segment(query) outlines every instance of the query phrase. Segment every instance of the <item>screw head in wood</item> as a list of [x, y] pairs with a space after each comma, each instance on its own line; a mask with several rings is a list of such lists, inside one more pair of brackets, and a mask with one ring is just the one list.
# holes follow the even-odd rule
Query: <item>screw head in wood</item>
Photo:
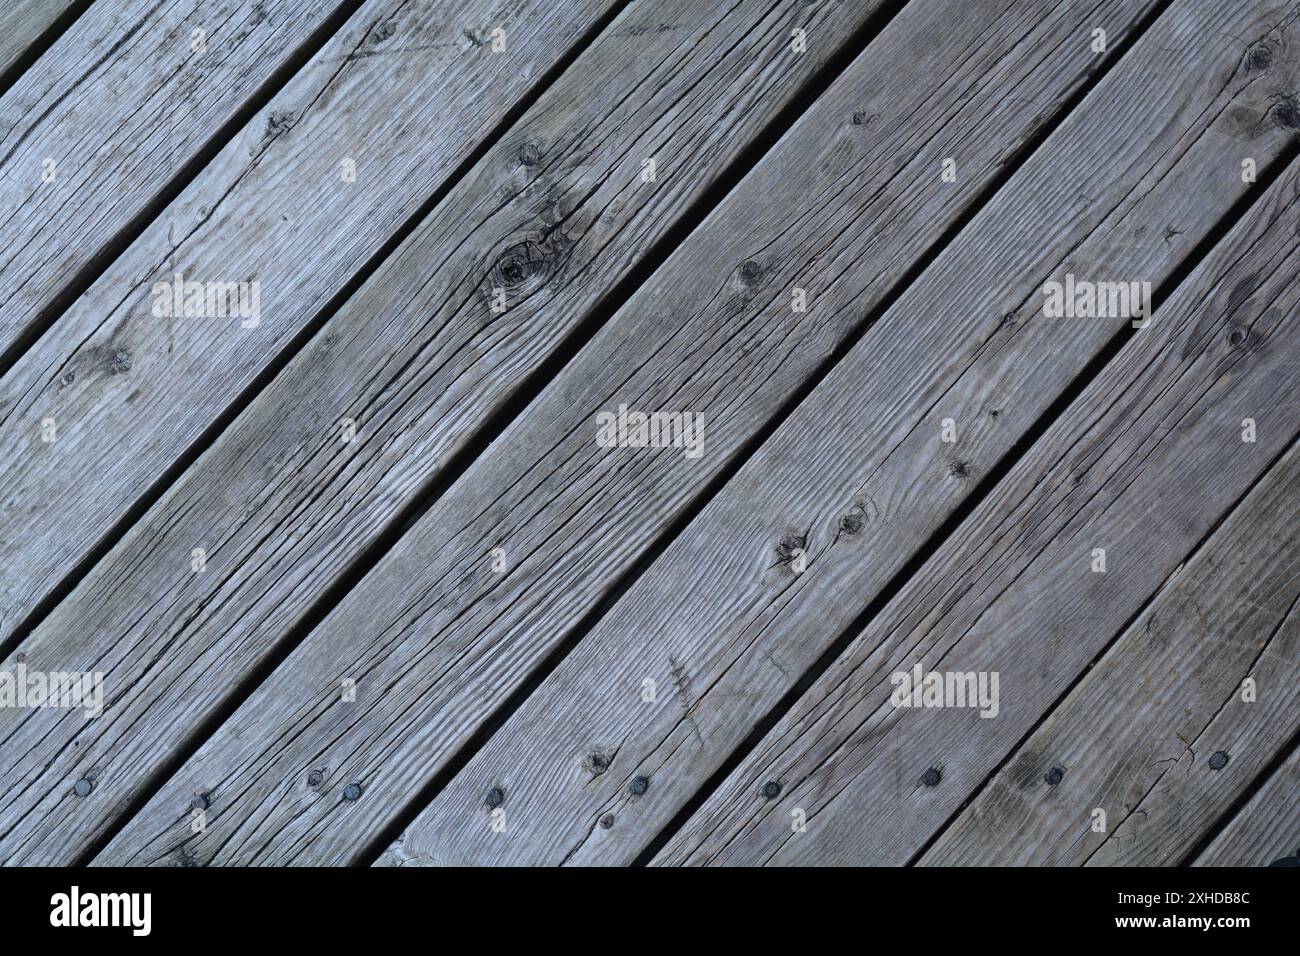
[[504, 801], [504, 794], [501, 788], [497, 787], [493, 787], [485, 794], [485, 803], [490, 809], [494, 809], [502, 805]]
[[344, 789], [343, 794], [344, 799], [350, 801], [354, 801], [359, 799], [363, 793], [363, 789], [361, 784], [357, 782], [349, 783]]
[[88, 796], [93, 790], [93, 782], [87, 778], [81, 778], [74, 783], [74, 792], [77, 796], [82, 797]]
[[782, 789], [781, 785], [778, 781], [770, 780], [765, 783], [762, 788], [762, 795], [769, 800], [773, 800], [780, 796]]
[[942, 774], [937, 768], [931, 767], [925, 771], [920, 781], [927, 787], [933, 787], [938, 785], [942, 778]]
[[1063, 778], [1064, 771], [1058, 767], [1052, 767], [1047, 773], [1044, 778], [1046, 783], [1050, 786], [1055, 786], [1060, 783]]
[[638, 796], [644, 795], [648, 791], [649, 783], [648, 778], [642, 775], [638, 775], [630, 782], [629, 789], [632, 794]]
[[1225, 767], [1229, 761], [1229, 755], [1224, 751], [1217, 751], [1208, 759], [1209, 767], [1214, 770], [1219, 770]]

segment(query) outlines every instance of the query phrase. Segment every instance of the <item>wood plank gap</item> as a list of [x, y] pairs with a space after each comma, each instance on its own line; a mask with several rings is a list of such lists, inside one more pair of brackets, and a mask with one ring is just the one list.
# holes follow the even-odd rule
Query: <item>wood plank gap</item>
[[[491, 416], [463, 451], [452, 457], [446, 473], [439, 473], [398, 510], [377, 539], [358, 553], [324, 593], [308, 607], [305, 618], [280, 641], [267, 662], [238, 683], [229, 705], [201, 724], [192, 741], [196, 750], [215, 727], [219, 725], [303, 639], [440, 495], [534, 396], [605, 323], [675, 249], [805, 112], [905, 5], [903, 0], [882, 4], [876, 12], [856, 19], [859, 23], [809, 77], [801, 80], [785, 105], [771, 117], [716, 177], [711, 187], [691, 202], [639, 263], [599, 299], [593, 312], [546, 362], [531, 375], [523, 377], [503, 410]], [[163, 764], [150, 786], [160, 786], [170, 773]], [[114, 831], [109, 831], [98, 843], [111, 839]], [[80, 858], [94, 856], [94, 846]], [[176, 763], [189, 756], [185, 751]], [[146, 790], [145, 801], [153, 794]]]
[[[1261, 792], [1289, 761], [1295, 760], [1300, 753], [1300, 728], [1298, 728], [1287, 743], [1260, 773], [1250, 786], [1238, 796], [1213, 825], [1208, 828], [1203, 838], [1179, 860], [1177, 866], [1191, 866], [1235, 820], [1251, 801]], [[1300, 834], [1296, 834], [1295, 844], [1289, 849], [1293, 855], [1300, 855]]]
[[[977, 484], [974, 490], [926, 540], [877, 595], [747, 736], [680, 811], [636, 859], [633, 865], [646, 866], [766, 735], [778, 724], [798, 700], [834, 663], [884, 607], [898, 595], [911, 577], [924, 566], [988, 495], [1120, 351], [1138, 330], [1126, 326], [1088, 363], [1026, 433], [998, 461]], [[1243, 195], [1153, 294], [1153, 309], [1163, 303], [1232, 227], [1266, 191], [1300, 153], [1300, 142], [1291, 145], [1268, 164], [1260, 177], [1261, 192]], [[905, 865], [912, 866], [1002, 768], [1000, 763], [977, 790]], [[1197, 544], [1198, 549], [1240, 503], [1239, 498]], [[1083, 673], [1060, 695], [1062, 700], [1087, 673]], [[1050, 714], [1049, 710], [1026, 734], [1026, 740]], [[1131, 619], [1116, 634], [1112, 642], [1132, 623]], [[1145, 603], [1132, 617], [1139, 617], [1146, 607]], [[1269, 469], [1285, 454], [1281, 451]]]
[[[905, 6], [908, 0], [893, 0], [868, 19], [720, 176], [714, 187], [694, 201], [674, 226], [651, 246], [647, 256], [606, 294], [588, 318], [581, 322], [537, 369], [525, 377], [500, 409], [488, 418], [473, 438], [453, 457], [445, 469], [398, 511], [388, 528], [365, 548], [311, 607], [262, 665], [249, 673], [228, 702], [203, 721], [189, 744], [160, 766], [149, 785], [109, 829], [74, 864], [87, 865], [174, 774], [395, 545], [582, 348], [601, 329], [756, 164]], [[464, 755], [429, 784], [441, 788], [545, 676], [544, 672], [525, 685], [461, 748]], [[400, 819], [368, 844], [355, 866], [370, 866], [424, 803], [417, 800]], [[0, 659], [10, 652], [0, 646]]]
[[6, 66], [0, 69], [0, 98], [4, 95], [40, 57], [55, 44], [58, 40], [93, 4], [95, 0], [77, 0], [71, 3], [38, 34], [26, 49]]
[[[15, 627], [8, 638], [0, 640], [0, 659], [7, 657], [76, 586], [86, 573], [106, 555], [136, 523], [291, 361], [386, 260], [489, 150], [493, 148], [542, 94], [632, 0], [622, 0], [603, 15], [559, 61], [552, 65], [511, 110], [505, 112], [490, 134], [464, 158], [444, 183], [389, 237], [334, 296], [289, 341], [285, 349], [263, 367], [236, 399], [181, 453], [107, 531], [86, 554]], [[266, 105], [282, 84], [320, 49], [305, 50], [301, 61], [276, 84], [265, 87], [265, 97], [249, 110], [249, 116], [240, 115], [236, 131]], [[348, 0], [348, 9], [328, 33], [323, 25], [317, 38], [321, 46], [366, 0]], [[75, 300], [121, 252], [108, 255], [98, 271], [69, 301]], [[151, 218], [175, 198], [174, 194], [159, 198]], [[177, 181], [174, 192], [179, 193], [187, 183]], [[214, 151], [225, 145], [220, 138], [215, 138]], [[196, 174], [210, 156], [192, 171]], [[7, 372], [7, 365], [0, 369], [0, 378]], [[125, 241], [123, 248], [137, 237], [133, 236]], [[142, 230], [151, 219], [139, 223]]]
[[[1079, 672], [1048, 709], [1044, 711], [970, 795], [930, 837], [913, 854], [904, 865], [915, 866], [943, 837], [946, 832], [1020, 753], [1026, 744], [1090, 675], [1098, 663], [1108, 654], [1160, 596], [1179, 568], [1196, 557], [1219, 530], [1261, 483], [1266, 481], [1286, 455], [1292, 452], [1300, 438], [1299, 431], [1274, 457], [1260, 473], [1206, 531], [1183, 558], [1179, 565], [1149, 595], [1094, 656], [1087, 667]], [[1268, 777], [1264, 772], [1247, 797]], [[1228, 812], [1220, 822], [1230, 819], [1232, 814]]]
[[[595, 626], [732, 478], [857, 343], [873, 324], [884, 315], [1001, 188], [1165, 11], [1174, 0], [1163, 0], [1103, 61], [1101, 66], [1037, 130], [1018, 147], [1000, 173], [987, 183], [967, 210], [936, 239], [839, 346], [782, 405], [776, 415], [744, 443], [734, 459], [709, 481], [649, 549], [619, 576], [610, 592], [583, 616], [573, 630], [538, 666], [529, 679], [504, 701], [395, 820], [369, 844], [356, 865], [371, 866], [428, 804], [432, 801]], [[631, 865], [644, 867], [672, 833], [708, 795], [703, 790]], [[718, 782], [743, 756], [744, 745], [719, 771]], [[745, 743], [756, 743], [769, 727], [764, 721]], [[802, 681], [791, 692], [788, 708], [807, 687]], [[846, 648], [854, 633], [850, 631], [840, 639]], [[412, 519], [411, 524], [432, 505], [432, 499]], [[1121, 341], [1104, 357], [1108, 360], [1122, 345]], [[809, 683], [817, 677], [813, 667], [807, 676]], [[871, 42], [869, 37], [853, 56]], [[817, 666], [829, 667], [832, 659]], [[525, 402], [514, 413], [522, 412]]]
[[31, 321], [0, 353], [0, 379], [48, 332], [71, 305], [99, 279], [114, 261], [120, 257], [255, 115], [264, 108], [289, 80], [303, 68], [357, 11], [366, 0], [344, 0], [290, 57], [272, 72], [251, 97], [222, 124], [160, 190], [77, 270]]

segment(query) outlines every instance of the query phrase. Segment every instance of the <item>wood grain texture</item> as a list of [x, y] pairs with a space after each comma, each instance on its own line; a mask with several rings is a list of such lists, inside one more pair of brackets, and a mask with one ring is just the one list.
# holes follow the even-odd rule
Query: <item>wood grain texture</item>
[[[130, 687], [130, 695], [95, 721], [69, 721], [35, 713], [14, 727], [1, 772], [20, 780], [45, 764], [43, 783], [7, 796], [10, 817], [24, 819], [0, 845], [27, 855], [38, 842], [55, 860], [75, 851], [149, 781], [156, 765], [134, 755], [173, 753], [204, 715], [223, 703], [323, 593], [502, 404], [518, 381], [537, 367], [695, 201], [717, 185], [721, 173], [876, 10], [876, 5], [785, 2], [721, 8], [707, 0], [676, 0], [628, 8], [452, 191], [396, 252], [87, 578], [21, 648], [30, 660], [110, 662], [108, 686]], [[101, 803], [68, 808], [60, 799], [68, 781], [94, 769]], [[803, 56], [788, 48], [793, 23], [817, 38]], [[658, 156], [658, 181], [640, 183], [642, 157]], [[207, 549], [207, 571], [191, 574], [190, 555], [195, 546]], [[508, 290], [507, 311], [491, 313], [494, 285]], [[357, 421], [357, 442], [341, 442], [342, 418]], [[219, 680], [184, 679], [195, 671], [220, 672]], [[42, 835], [47, 826], [59, 836], [52, 848]]]
[[[941, 39], [948, 6], [927, 1], [909, 5], [588, 346], [431, 509], [401, 542], [103, 852], [102, 861], [142, 863], [188, 858], [203, 862], [338, 862], [353, 859], [363, 835], [380, 832], [489, 714], [607, 593], [618, 578], [850, 331], [937, 234], [979, 196], [980, 188], [1100, 61], [1081, 41], [1096, 11], [1078, 4], [983, 3], [972, 10], [980, 37]], [[599, 448], [593, 416], [624, 402], [635, 408], [699, 411], [709, 424], [703, 457]], [[217, 787], [221, 787], [201, 838], [177, 827], [177, 811], [197, 788]], [[1107, 4], [1107, 18], [1121, 38], [1143, 12], [1130, 4]], [[940, 181], [941, 159], [959, 149], [968, 173], [956, 184]], [[796, 284], [813, 290], [808, 313], [791, 313], [789, 289]], [[329, 785], [314, 792], [303, 781], [310, 768], [327, 769]], [[357, 707], [339, 701], [339, 682], [357, 680]], [[364, 788], [363, 798], [343, 804], [339, 792], [351, 781]], [[503, 548], [509, 570], [494, 575], [489, 551]], [[1034, 92], [1008, 98], [1024, 82]]]
[[[0, 380], [0, 441], [7, 452], [0, 466], [0, 560], [7, 572], [0, 586], [0, 641], [94, 548], [115, 524], [191, 447], [240, 394], [442, 184], [548, 67], [562, 57], [611, 8], [614, 0], [571, 0], [563, 4], [529, 0], [370, 0], [183, 191], [40, 340]], [[260, 289], [257, 327], [246, 327], [240, 317], [155, 316], [163, 301], [153, 288], [178, 274], [195, 283], [257, 282]], [[506, 30], [507, 49], [495, 53], [487, 37], [493, 29]], [[356, 161], [355, 182], [344, 180], [345, 159]]]
[[1293, 749], [1290, 755], [1202, 852], [1191, 862], [1193, 866], [1261, 866], [1300, 856], [1300, 751]]
[[[122, 233], [279, 68], [297, 54], [340, 4], [340, 0], [267, 0], [259, 5], [233, 0], [189, 0], [171, 5], [152, 0], [132, 0], [124, 3], [95, 3], [0, 101], [0, 331], [0, 356], [5, 354], [36, 325], [51, 318], [57, 299], [70, 280], [100, 263], [103, 249]], [[203, 51], [193, 50], [194, 30], [203, 30]]]
[[[1295, 275], [1298, 165], [1294, 165], [1106, 367], [744, 760], [658, 855], [658, 863], [776, 864], [905, 863], [917, 854], [1155, 593], [1216, 521], [1300, 432], [1295, 408], [1300, 386], [1294, 328], [1300, 291]], [[891, 705], [892, 676], [920, 665], [924, 671], [998, 672], [1002, 702], [996, 719], [967, 708], [910, 709]], [[1031, 773], [1018, 765], [1017, 783], [1037, 786], [1052, 763], [1070, 756], [1036, 752]], [[780, 799], [763, 802], [756, 791], [767, 779], [782, 782]], [[1241, 422], [1249, 416], [1261, 425], [1257, 443], [1241, 442]], [[1095, 548], [1106, 549], [1107, 572], [1093, 572]], [[793, 832], [791, 816], [797, 808], [807, 815], [806, 831]], [[1066, 322], [1049, 320], [1060, 336], [1068, 334]], [[932, 768], [941, 778], [922, 783]]]
[[[1164, 239], [1162, 223], [1177, 224], [1183, 243], [1195, 243], [1247, 188], [1239, 179], [1241, 115], [1264, 116], [1273, 104], [1238, 67], [1243, 49], [1194, 42], [1223, 11], [1210, 3], [1175, 4], [742, 469], [409, 829], [394, 859], [437, 862], [622, 863], [636, 858], [799, 678], [1019, 437], [1125, 320], [1045, 322], [1039, 292], [1044, 280], [1064, 273], [1161, 281], [1190, 248]], [[515, 792], [513, 837], [499, 839], [482, 820], [481, 795], [494, 781]], [[1269, 29], [1287, 10], [1243, 6], [1246, 44]], [[583, 771], [582, 755], [594, 747], [618, 753], [610, 771], [595, 779]], [[1275, 156], [1291, 133], [1258, 125], [1250, 149]], [[1179, 50], [1186, 61], [1156, 75], [1147, 65], [1164, 49]], [[625, 788], [636, 774], [651, 777], [649, 792], [632, 799]], [[957, 444], [941, 443], [942, 421], [957, 420]], [[807, 570], [794, 573], [791, 547], [803, 542]], [[640, 690], [647, 677], [659, 688], [656, 704], [643, 703]], [[742, 784], [746, 808], [767, 777]]]
[[0, 8], [0, 77], [20, 60], [32, 45], [40, 41], [47, 33], [74, 4], [77, 0], [7, 0]]
[[[1076, 865], [1093, 862], [1156, 865], [1177, 864], [1272, 758], [1300, 722], [1300, 614], [1300, 558], [1293, 535], [1300, 518], [1300, 447], [1294, 447], [1185, 565], [1179, 568], [1143, 612], [996, 775], [920, 860], [921, 865]], [[1105, 832], [1095, 832], [1093, 813], [1099, 807], [1106, 813]], [[1252, 703], [1243, 700], [1246, 679], [1254, 682]], [[1208, 762], [1219, 751], [1229, 759], [1222, 768]], [[1055, 767], [1062, 775], [1054, 785], [1046, 779]]]

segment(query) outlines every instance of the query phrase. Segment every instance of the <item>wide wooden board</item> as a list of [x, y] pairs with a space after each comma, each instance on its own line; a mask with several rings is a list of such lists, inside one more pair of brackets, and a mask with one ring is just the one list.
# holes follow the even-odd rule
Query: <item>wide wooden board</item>
[[[929, 1], [908, 6], [586, 348], [455, 484], [397, 546], [111, 844], [101, 859], [138, 862], [189, 857], [206, 862], [340, 862], [367, 852], [364, 835], [381, 833], [494, 710], [612, 589], [637, 560], [836, 348], [947, 227], [982, 198], [982, 189], [1105, 59], [1087, 45], [1096, 10], [1079, 5], [981, 3], [971, 11], [981, 30], [974, 40], [939, 29], [951, 8]], [[636, 409], [701, 412], [709, 430], [702, 457], [601, 448], [595, 438], [595, 415], [625, 403]], [[177, 808], [214, 780], [224, 781], [203, 836], [177, 826]], [[1118, 43], [1150, 7], [1108, 3], [1104, 13]], [[943, 160], [957, 151], [966, 171], [954, 184], [942, 179]], [[791, 310], [793, 285], [810, 290], [808, 311]], [[340, 681], [357, 681], [356, 705], [339, 698]], [[305, 782], [311, 769], [328, 771], [328, 784], [313, 789]], [[254, 741], [243, 727], [280, 728]], [[493, 548], [501, 548], [505, 571], [493, 573]], [[342, 803], [351, 783], [363, 796]]]
[[1167, 865], [1181, 863], [1202, 836], [1269, 762], [1300, 722], [1300, 614], [1300, 555], [1293, 537], [1300, 520], [1300, 448], [1294, 446], [1186, 564], [1178, 569], [1128, 629], [1032, 734], [920, 859], [921, 865], [1077, 865], [1088, 863]]
[[[156, 783], [160, 756], [181, 752], [208, 716], [227, 703], [349, 567], [404, 520], [403, 513], [570, 335], [599, 313], [631, 272], [715, 190], [725, 188], [729, 169], [775, 133], [768, 129], [862, 30], [875, 30], [880, 4], [800, 3], [718, 5], [706, 0], [674, 0], [630, 7], [466, 174], [393, 255], [87, 578], [20, 650], [51, 668], [101, 661], [110, 687], [130, 689], [92, 723], [35, 714], [14, 725], [2, 770], [20, 779], [45, 765], [41, 781], [10, 797], [9, 815], [24, 820], [1, 844], [54, 861], [79, 852], [134, 797]], [[62, 799], [68, 781], [93, 776], [96, 800], [68, 806]], [[655, 181], [641, 181], [645, 158], [657, 159]], [[810, 37], [803, 53], [790, 45], [795, 28]], [[504, 291], [506, 311], [493, 312], [496, 287]], [[191, 569], [196, 547], [204, 551], [203, 572]], [[344, 441], [344, 420], [354, 422], [355, 441]]]
[[[0, 566], [0, 643], [125, 522], [138, 504], [168, 482], [171, 466], [209, 441], [208, 431], [318, 315], [329, 312], [353, 279], [527, 95], [537, 81], [613, 9], [615, 0], [571, 0], [559, 6], [544, 0], [369, 0], [237, 135], [0, 380]], [[242, 314], [230, 315], [227, 284], [245, 283]], [[203, 286], [200, 296], [168, 294], [177, 277]], [[490, 31], [505, 30], [505, 49], [493, 51]], [[197, 304], [204, 316], [175, 314]]]
[[[256, 4], [234, 0], [192, 0], [168, 5], [151, 0], [96, 3], [67, 30], [15, 86], [0, 96], [0, 341], [0, 369], [6, 368], [37, 330], [48, 324], [119, 246], [144, 227], [159, 196], [195, 172], [193, 162], [224, 144], [223, 131], [255, 96], [266, 96], [283, 78], [281, 74], [321, 45], [338, 24], [341, 0], [269, 0]], [[42, 9], [59, 6], [42, 0]]]
[[[1277, 182], [1024, 456], [744, 760], [661, 852], [658, 862], [903, 864], [913, 859], [1125, 627], [1299, 431], [1300, 370], [1292, 324], [1300, 314], [1300, 284], [1295, 282], [1300, 164], [1292, 163]], [[971, 709], [894, 707], [895, 674], [927, 672], [999, 673], [1001, 702], [995, 719]], [[1059, 760], [1068, 772], [1069, 756], [1038, 752], [1016, 766], [1016, 781], [1036, 786]], [[768, 779], [781, 783], [779, 799], [764, 802], [758, 791]], [[1244, 418], [1258, 423], [1255, 442], [1242, 441]], [[806, 814], [806, 829], [795, 832], [791, 821], [795, 809]], [[1068, 323], [1057, 318], [1049, 321], [1064, 336]]]
[[[1275, 157], [1294, 134], [1266, 122], [1275, 103], [1243, 63], [1246, 49], [1268, 37], [1290, 8], [1240, 4], [1241, 45], [1199, 43], [1223, 9], [1208, 3], [1175, 3], [947, 250], [887, 313], [437, 798], [393, 850], [395, 859], [438, 862], [623, 863], [637, 858], [818, 658], [847, 628], [1111, 337], [1129, 324], [1127, 319], [1049, 320], [1042, 315], [1042, 284], [1065, 275], [1161, 282], [1251, 187], [1240, 180], [1242, 149]], [[488, 828], [482, 795], [495, 785], [513, 793], [511, 837]], [[594, 776], [583, 768], [586, 756], [598, 749], [618, 753], [609, 772]], [[748, 779], [739, 798], [747, 809], [768, 778]], [[629, 781], [649, 776], [647, 794], [629, 794]], [[1151, 71], [1152, 59], [1182, 57], [1169, 70]], [[944, 443], [945, 419], [953, 419], [957, 441]], [[647, 679], [658, 689], [653, 704], [642, 699]], [[804, 551], [806, 568], [795, 571], [796, 549]], [[1283, 76], [1296, 64], [1277, 58]]]

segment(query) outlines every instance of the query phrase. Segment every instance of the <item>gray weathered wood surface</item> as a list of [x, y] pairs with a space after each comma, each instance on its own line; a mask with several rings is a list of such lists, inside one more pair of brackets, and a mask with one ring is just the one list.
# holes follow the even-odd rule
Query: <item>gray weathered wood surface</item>
[[0, 101], [0, 356], [9, 354], [32, 327], [50, 319], [55, 298], [77, 277], [101, 264], [104, 248], [141, 216], [158, 194], [270, 78], [324, 27], [340, 0], [268, 0], [255, 6], [241, 0], [194, 0], [168, 5], [149, 0], [93, 4]]
[[[112, 661], [107, 680], [132, 694], [93, 723], [33, 713], [15, 726], [0, 766], [17, 779], [41, 771], [43, 783], [9, 796], [8, 815], [26, 815], [22, 827], [0, 846], [22, 859], [65, 860], [115, 817], [116, 807], [149, 784], [156, 767], [136, 754], [171, 754], [200, 720], [230, 697], [247, 674], [507, 398], [519, 380], [538, 366], [692, 204], [714, 187], [720, 174], [878, 8], [873, 4], [807, 6], [797, 1], [721, 8], [707, 0], [674, 0], [629, 8], [473, 169], [290, 365], [20, 648], [31, 659], [69, 668], [87, 660]], [[69, 781], [93, 772], [100, 801], [71, 808], [59, 798]], [[816, 38], [806, 53], [796, 56], [787, 41], [794, 23]], [[641, 159], [658, 156], [656, 183], [641, 183]], [[507, 312], [490, 313], [494, 285], [507, 288]], [[206, 547], [206, 571], [191, 574], [191, 551]], [[357, 443], [342, 443], [342, 418], [357, 422]], [[209, 671], [220, 660], [219, 679], [183, 680], [196, 669]], [[177, 713], [192, 715], [183, 723], [151, 716]], [[265, 531], [286, 526], [303, 530], [286, 536]], [[595, 82], [610, 99], [589, 96]]]
[[[902, 864], [914, 858], [1124, 626], [1300, 430], [1295, 411], [1300, 382], [1293, 341], [1300, 287], [1295, 280], [1298, 163], [1267, 194], [1006, 476], [671, 840], [659, 862]], [[1001, 703], [996, 719], [967, 708], [908, 709], [891, 706], [892, 674], [911, 671], [919, 662], [924, 671], [999, 672]], [[1033, 752], [1033, 783], [1069, 754]], [[756, 789], [773, 778], [783, 785], [779, 799], [763, 802]], [[1242, 419], [1258, 420], [1257, 442], [1241, 441]], [[807, 814], [807, 831], [792, 832], [791, 815], [796, 808]], [[1092, 570], [1097, 547], [1106, 550], [1106, 573]], [[933, 768], [941, 779], [926, 786], [921, 778]], [[1027, 779], [1022, 760], [1015, 780]]]
[[[472, 0], [468, 2], [371, 0], [272, 99], [0, 380], [0, 444], [8, 451], [0, 465], [0, 561], [8, 571], [0, 586], [1, 641], [97, 544], [329, 302], [530, 90], [533, 79], [562, 58], [614, 6], [614, 0], [571, 0], [560, 6], [541, 0]], [[246, 328], [242, 318], [157, 316], [166, 305], [154, 289], [179, 275], [196, 282], [259, 282], [258, 325]], [[495, 53], [488, 38], [494, 28], [506, 31], [506, 49]], [[356, 162], [355, 181], [345, 180], [345, 160]]]
[[77, 0], [7, 0], [0, 8], [0, 77], [4, 75], [18, 64], [27, 51], [42, 40], [59, 21], [75, 4]]
[[[961, 0], [662, 0], [307, 0], [15, 0], [0, 5], [0, 597], [0, 863], [259, 864], [1263, 864], [1297, 852], [1299, 684], [1300, 340], [1300, 0]], [[1154, 286], [1155, 319], [1046, 317], [1043, 282], [1064, 279]], [[1000, 676], [999, 711], [893, 707], [893, 678], [913, 668]], [[702, 448], [605, 447], [598, 417], [624, 409], [702, 417]], [[13, 701], [17, 668], [30, 674], [93, 671], [104, 678], [104, 714]], [[180, 274], [213, 297], [244, 281], [260, 292], [259, 319], [159, 312], [159, 284]]]
[[[314, 862], [353, 859], [361, 834], [380, 832], [473, 731], [649, 545], [883, 294], [1051, 112], [1101, 60], [1086, 44], [1089, 10], [1033, 3], [981, 5], [982, 43], [942, 35], [946, 4], [911, 3], [583, 352], [462, 477], [396, 548], [108, 847], [101, 860], [142, 862], [191, 855], [202, 862]], [[704, 456], [634, 454], [595, 447], [594, 414], [619, 405], [700, 411], [710, 423]], [[201, 838], [177, 829], [175, 807], [216, 779], [224, 782]], [[1117, 40], [1149, 8], [1107, 6]], [[956, 184], [941, 182], [941, 161], [958, 149], [967, 170]], [[791, 313], [789, 288], [797, 283], [811, 289], [808, 313]], [[338, 683], [352, 675], [358, 682], [357, 707], [338, 701]], [[316, 765], [328, 769], [330, 785], [318, 794], [302, 778]], [[365, 792], [339, 812], [341, 788], [355, 781]], [[493, 575], [489, 550], [503, 548], [510, 571]], [[1008, 91], [1033, 78], [1034, 98], [1008, 98]], [[253, 740], [243, 727], [284, 728]]]
[[1300, 749], [1294, 749], [1290, 755], [1203, 851], [1191, 863], [1195, 866], [1258, 866], [1289, 858], [1300, 857], [1300, 799]]
[[[1175, 573], [1136, 620], [1003, 767], [919, 861], [923, 865], [1076, 865], [1103, 861], [1163, 866], [1181, 862], [1201, 837], [1272, 759], [1300, 719], [1300, 614], [1300, 553], [1293, 538], [1300, 521], [1300, 447], [1294, 446], [1190, 560]], [[1106, 812], [1105, 830], [1093, 829], [1095, 809]], [[1218, 752], [1227, 756], [1222, 768], [1209, 761]], [[1063, 774], [1054, 785], [1046, 780], [1054, 767]], [[1009, 700], [1015, 688], [1003, 686]]]
[[[1272, 104], [1237, 67], [1245, 49], [1192, 45], [1218, 14], [1206, 4], [1175, 4], [1059, 130], [756, 455], [408, 830], [401, 851], [413, 859], [530, 862], [627, 862], [644, 850], [769, 710], [936, 528], [1124, 320], [1048, 322], [1039, 315], [1043, 280], [1066, 273], [1162, 280], [1188, 251], [1163, 237], [1165, 222], [1183, 231], [1180, 241], [1194, 244], [1248, 187], [1238, 177], [1241, 138], [1232, 111], [1264, 116]], [[515, 837], [503, 840], [482, 825], [481, 795], [495, 780], [515, 789]], [[618, 751], [613, 771], [594, 781], [582, 770], [582, 754], [592, 747]], [[1167, 47], [1186, 59], [1163, 80], [1153, 76], [1147, 64]], [[1258, 133], [1251, 149], [1275, 155], [1291, 133], [1276, 129]], [[808, 568], [797, 576], [790, 567], [790, 540], [804, 543]], [[637, 774], [650, 776], [650, 791], [638, 800], [627, 797], [627, 781]], [[655, 706], [643, 704], [638, 689], [648, 677], [662, 690]], [[941, 443], [942, 421], [952, 416], [957, 422], [957, 444]], [[1261, 11], [1249, 30], [1267, 31], [1271, 11]], [[761, 780], [743, 785], [748, 801]]]

